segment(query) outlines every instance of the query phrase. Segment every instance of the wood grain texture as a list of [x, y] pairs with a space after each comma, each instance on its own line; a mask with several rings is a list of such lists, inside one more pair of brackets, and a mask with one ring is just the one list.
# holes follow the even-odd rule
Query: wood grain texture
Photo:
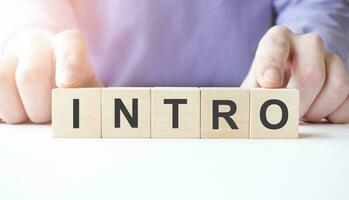
[[[54, 137], [75, 138], [101, 138], [101, 88], [81, 88], [79, 89], [52, 89], [52, 119], [53, 135]], [[78, 99], [79, 103], [78, 122], [79, 128], [73, 128], [73, 99]]]
[[[52, 90], [52, 124], [54, 137], [98, 138], [102, 137], [149, 138], [248, 138], [254, 139], [261, 138], [298, 138], [299, 110], [299, 91], [292, 89], [253, 89], [249, 90], [240, 88], [193, 88], [160, 87], [156, 88], [103, 88], [56, 89]], [[126, 119], [124, 111], [119, 113], [120, 120], [116, 120], [115, 109], [115, 99], [122, 100], [123, 109], [132, 114], [132, 104], [137, 98], [138, 108], [137, 126], [131, 125]], [[73, 109], [73, 103], [78, 103], [78, 111]], [[116, 121], [120, 122], [120, 128], [115, 125]], [[230, 113], [223, 118], [221, 113]], [[222, 101], [235, 103], [234, 104], [222, 103]], [[231, 112], [234, 105], [237, 111]], [[175, 109], [179, 109], [176, 116]], [[287, 110], [287, 117], [283, 116]], [[216, 104], [219, 99], [221, 104]]]
[[[106, 88], [102, 90], [102, 137], [129, 138], [150, 138], [150, 101], [150, 88], [133, 88], [123, 87], [121, 88]], [[115, 99], [121, 99], [130, 114], [133, 114], [133, 110], [132, 106], [133, 102], [133, 98], [137, 100], [138, 108], [137, 107], [138, 113], [137, 119], [138, 123], [137, 127], [132, 127], [130, 123], [127, 120], [124, 114], [121, 111], [120, 118], [120, 128], [115, 128], [115, 122], [114, 124], [115, 116]]]
[[[260, 139], [275, 138], [284, 139], [291, 138], [298, 138], [299, 110], [299, 94], [298, 90], [292, 89], [252, 89], [250, 92], [250, 138], [255, 139], [262, 138]], [[281, 128], [273, 129], [268, 128], [262, 123], [260, 110], [261, 112], [262, 106], [269, 100], [279, 100], [285, 104], [287, 108], [288, 114], [287, 122]], [[281, 124], [282, 116], [282, 110], [280, 105], [272, 104], [267, 107], [266, 114], [266, 118], [268, 122], [273, 125]]]
[[[249, 90], [245, 89], [235, 88], [201, 88], [201, 138], [237, 138], [244, 139], [249, 138], [249, 97]], [[227, 101], [233, 103], [236, 107], [236, 112], [230, 117], [233, 121], [233, 122], [236, 126], [230, 125], [226, 119], [222, 117], [218, 117], [218, 129], [213, 127], [214, 119], [213, 121], [214, 116], [213, 113], [214, 107], [218, 107], [218, 111], [223, 113], [224, 112], [229, 114], [229, 112], [233, 111], [234, 106], [229, 104], [225, 105], [214, 106], [213, 100], [217, 102], [217, 100], [222, 101]]]
[[[200, 138], [200, 92], [199, 88], [153, 88], [151, 91], [151, 117], [151, 138]], [[178, 119], [178, 128], [173, 128], [173, 106], [170, 104], [164, 104], [164, 99], [186, 99], [188, 103], [179, 105]]]

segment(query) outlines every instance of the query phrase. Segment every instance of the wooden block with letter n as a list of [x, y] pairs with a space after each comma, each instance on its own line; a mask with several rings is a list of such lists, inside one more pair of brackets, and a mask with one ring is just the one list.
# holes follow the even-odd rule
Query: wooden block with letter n
[[263, 138], [298, 138], [299, 108], [299, 94], [298, 90], [292, 89], [252, 89], [250, 92], [250, 136], [252, 139]]
[[201, 138], [249, 138], [249, 89], [231, 88], [201, 88]]
[[102, 90], [102, 137], [115, 137], [119, 138], [121, 137], [126, 138], [150, 138], [150, 88], [137, 88], [121, 87], [119, 88], [106, 88]]
[[101, 138], [101, 88], [80, 88], [78, 89], [53, 89], [52, 94], [52, 117], [53, 137], [62, 137], [66, 138], [68, 137], [77, 138]]
[[200, 138], [200, 92], [199, 88], [153, 88], [151, 92], [151, 100], [152, 98], [151, 107], [151, 138]]

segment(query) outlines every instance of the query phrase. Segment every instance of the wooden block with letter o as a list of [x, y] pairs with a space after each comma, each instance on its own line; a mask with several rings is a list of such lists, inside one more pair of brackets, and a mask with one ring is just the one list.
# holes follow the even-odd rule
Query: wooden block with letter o
[[201, 88], [201, 138], [249, 138], [249, 89], [231, 88]]
[[151, 91], [151, 100], [152, 98], [151, 107], [151, 138], [200, 138], [200, 92], [199, 88], [153, 88]]
[[102, 137], [111, 137], [144, 138], [150, 138], [150, 88], [138, 88], [120, 87], [118, 88], [106, 88], [102, 90]]
[[52, 94], [52, 117], [53, 135], [54, 137], [75, 138], [101, 138], [101, 88], [80, 88], [78, 89], [53, 89]]
[[298, 138], [299, 108], [299, 94], [298, 90], [292, 89], [252, 89], [250, 92], [250, 136], [252, 139], [263, 138]]

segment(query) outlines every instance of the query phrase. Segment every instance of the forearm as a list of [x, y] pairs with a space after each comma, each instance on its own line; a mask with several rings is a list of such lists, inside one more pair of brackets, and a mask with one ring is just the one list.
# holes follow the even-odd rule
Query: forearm
[[70, 0], [58, 0], [60, 1], [52, 0], [11, 0], [0, 4], [0, 49], [2, 53], [4, 49], [8, 44], [14, 41], [10, 40], [27, 30], [35, 30], [44, 34], [56, 33], [66, 29], [72, 28], [76, 28], [77, 26], [72, 6]]
[[349, 5], [345, 1], [337, 0], [311, 0], [305, 1], [287, 0], [275, 0], [274, 3], [277, 14], [276, 24], [284, 25], [291, 29], [295, 34], [302, 34], [311, 32], [319, 34], [325, 42], [326, 49], [331, 52], [333, 52], [340, 56], [349, 71]]

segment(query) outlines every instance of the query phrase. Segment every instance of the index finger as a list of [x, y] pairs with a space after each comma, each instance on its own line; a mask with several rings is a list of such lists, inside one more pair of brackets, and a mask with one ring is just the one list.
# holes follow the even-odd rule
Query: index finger
[[253, 63], [252, 64], [251, 70], [254, 70], [255, 77], [259, 85], [260, 86], [266, 88], [277, 88], [282, 87], [283, 83], [284, 75], [284, 71], [287, 65], [287, 62], [291, 53], [292, 45], [292, 39], [293, 39], [291, 31], [285, 27], [279, 26], [275, 26], [268, 31], [261, 40], [258, 46]]

